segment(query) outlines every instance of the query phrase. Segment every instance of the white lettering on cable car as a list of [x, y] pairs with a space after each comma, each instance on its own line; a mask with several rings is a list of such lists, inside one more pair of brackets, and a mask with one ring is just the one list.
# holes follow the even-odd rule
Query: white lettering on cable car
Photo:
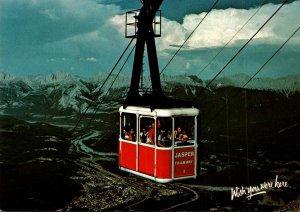
[[175, 165], [181, 165], [188, 164], [192, 164], [193, 162], [193, 160], [189, 160], [185, 161], [175, 161]]
[[194, 162], [194, 151], [182, 151], [184, 152], [179, 152], [175, 153], [175, 165], [182, 165], [193, 164]]
[[190, 157], [194, 156], [194, 152], [192, 151], [190, 152], [180, 152], [175, 154], [175, 158], [179, 158]]

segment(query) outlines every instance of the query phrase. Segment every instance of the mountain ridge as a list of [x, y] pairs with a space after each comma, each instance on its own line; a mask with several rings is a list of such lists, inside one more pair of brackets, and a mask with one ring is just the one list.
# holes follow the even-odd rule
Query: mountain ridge
[[[46, 75], [28, 76], [15, 76], [4, 72], [0, 72], [0, 82], [25, 81], [29, 86], [42, 85], [56, 83], [65, 83], [71, 81], [80, 81], [97, 83], [101, 84], [108, 75], [108, 73], [99, 72], [95, 75], [91, 77], [83, 77], [72, 75], [71, 73], [64, 71], [57, 71]], [[254, 78], [247, 86], [248, 88], [257, 89], [271, 89], [276, 90], [289, 88], [283, 85], [285, 84], [294, 85], [288, 87], [291, 89], [300, 91], [300, 74], [296, 74], [278, 78]], [[202, 84], [204, 85], [211, 80], [203, 80], [196, 75], [168, 75], [162, 74], [161, 79], [162, 83], [167, 82], [174, 82], [182, 84], [191, 84], [196, 85]], [[217, 86], [233, 86], [242, 87], [251, 77], [246, 74], [236, 74], [230, 76], [220, 77], [214, 80], [212, 85]], [[117, 79], [115, 84], [124, 86], [125, 85], [129, 86], [130, 76], [124, 75], [119, 75], [118, 79]], [[146, 86], [150, 86], [150, 78], [151, 77], [147, 76], [143, 78]], [[116, 77], [112, 73], [111, 78]], [[112, 79], [109, 79], [108, 82], [112, 81]]]
[[[26, 111], [32, 113], [43, 111], [43, 113], [54, 113], [61, 112], [82, 113], [93, 100], [108, 75], [105, 73], [99, 73], [95, 76], [90, 78], [76, 76], [64, 71], [59, 71], [43, 76], [32, 76], [20, 77], [0, 72], [0, 106], [2, 114], [18, 113]], [[198, 97], [199, 93], [207, 85], [209, 81], [205, 81], [194, 75], [184, 75], [178, 76], [162, 75], [161, 78], [163, 89], [169, 97], [194, 99]], [[275, 79], [268, 78], [264, 79], [258, 78], [253, 79], [245, 88], [249, 89], [266, 90], [282, 94], [286, 97], [296, 92], [300, 92], [300, 74], [287, 77]], [[126, 97], [130, 82], [130, 77], [125, 75], [120, 75], [115, 82], [113, 80], [116, 75], [112, 75], [100, 92], [100, 95], [95, 99], [95, 103], [88, 112], [94, 111], [99, 104], [110, 102], [116, 105], [120, 104]], [[209, 90], [214, 90], [229, 86], [239, 88], [243, 87], [250, 78], [248, 75], [237, 75], [219, 78], [214, 81], [209, 88]], [[150, 87], [151, 83], [149, 77], [144, 77], [143, 82], [145, 88]], [[115, 86], [110, 87], [113, 81]]]

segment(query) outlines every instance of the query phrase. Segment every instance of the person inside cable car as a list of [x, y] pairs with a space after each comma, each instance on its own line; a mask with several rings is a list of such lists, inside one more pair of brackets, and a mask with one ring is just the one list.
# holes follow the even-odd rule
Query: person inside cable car
[[167, 130], [167, 136], [168, 140], [172, 141], [172, 130], [168, 129], [170, 130]]
[[176, 130], [174, 132], [174, 137], [176, 141], [181, 141], [183, 136], [183, 134], [182, 129], [179, 125]]
[[191, 140], [191, 135], [190, 137], [188, 133], [186, 132], [188, 131], [182, 130], [184, 129], [180, 126], [178, 126], [174, 133], [174, 137], [176, 144], [176, 145], [181, 146], [186, 145], [190, 145], [191, 143], [187, 141], [190, 140]]
[[158, 140], [157, 145], [160, 147], [170, 147], [172, 142], [167, 132], [164, 128], [162, 128], [159, 133], [158, 136]]
[[157, 145], [160, 147], [165, 147], [165, 142], [167, 138], [167, 136], [164, 129], [163, 128], [158, 131]]
[[131, 128], [129, 132], [128, 139], [130, 141], [135, 141], [135, 133], [134, 128]]
[[129, 127], [127, 126], [125, 126], [122, 131], [122, 136], [121, 134], [122, 139], [127, 140], [129, 139]]
[[124, 140], [133, 141], [135, 141], [136, 137], [135, 139], [135, 132], [134, 128], [130, 128], [126, 127], [123, 129], [122, 137]]
[[125, 140], [129, 140], [129, 131], [125, 130], [124, 131], [124, 138]]
[[140, 140], [142, 143], [146, 143], [147, 142], [148, 134], [149, 133], [146, 127], [145, 128], [144, 127], [140, 133]]
[[[151, 129], [149, 131], [149, 138], [147, 142], [149, 144], [154, 145], [155, 143], [155, 130], [156, 132], [155, 123], [155, 119], [154, 119], [151, 125]], [[158, 118], [157, 122], [157, 126], [158, 130], [159, 130], [161, 126], [160, 124], [160, 120]]]
[[149, 131], [148, 136], [147, 143], [153, 145], [154, 145], [155, 139], [155, 123], [154, 121], [151, 125], [151, 127]]

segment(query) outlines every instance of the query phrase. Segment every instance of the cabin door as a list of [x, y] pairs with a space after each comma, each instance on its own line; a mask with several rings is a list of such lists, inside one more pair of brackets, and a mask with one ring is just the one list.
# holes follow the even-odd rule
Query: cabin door
[[119, 149], [119, 165], [125, 168], [135, 171], [137, 170], [137, 160], [138, 138], [136, 137], [136, 133], [138, 129], [137, 126], [137, 118], [136, 114], [126, 113], [122, 113], [120, 117], [120, 128]]
[[153, 117], [141, 116], [139, 118], [139, 132], [138, 153], [138, 171], [144, 174], [154, 176], [155, 172], [154, 170], [155, 166], [155, 145], [151, 144], [149, 141], [149, 131], [151, 130], [154, 119]]

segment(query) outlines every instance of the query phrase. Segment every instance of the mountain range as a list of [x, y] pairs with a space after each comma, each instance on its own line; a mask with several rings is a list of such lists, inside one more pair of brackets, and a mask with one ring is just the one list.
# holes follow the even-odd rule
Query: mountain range
[[[107, 205], [111, 207], [111, 197], [103, 200], [103, 196], [119, 194], [118, 201], [132, 202], [135, 194], [142, 210], [154, 202], [160, 205], [171, 199], [175, 205], [178, 199], [185, 200], [191, 193], [199, 195], [199, 199], [190, 208], [197, 210], [206, 202], [201, 210], [212, 208], [218, 210], [236, 209], [257, 210], [273, 210], [299, 197], [300, 188], [299, 183], [300, 165], [299, 160], [300, 142], [300, 74], [279, 79], [263, 78], [256, 78], [247, 83], [251, 76], [239, 75], [218, 78], [213, 82], [189, 75], [177, 76], [161, 75], [162, 83], [165, 94], [171, 97], [194, 100], [195, 106], [200, 109], [197, 125], [199, 134], [198, 139], [199, 178], [186, 183], [196, 190], [188, 190], [180, 196], [170, 190], [176, 184], [166, 185], [158, 185], [132, 176], [126, 177], [118, 169], [117, 162], [119, 122], [120, 118], [117, 108], [121, 105], [126, 96], [130, 81], [130, 76], [121, 75], [114, 81], [116, 75], [112, 75], [102, 88], [102, 84], [109, 75], [102, 73], [90, 78], [84, 78], [62, 71], [43, 76], [35, 76], [19, 77], [0, 73], [0, 138], [0, 183], [0, 191], [5, 195], [0, 195], [0, 209], [13, 210], [89, 210]], [[288, 182], [289, 188], [272, 189], [267, 193], [249, 201], [242, 199], [230, 200], [230, 187], [235, 186], [255, 185], [275, 179], [277, 175], [283, 180]], [[142, 84], [148, 88], [150, 84], [149, 78], [145, 77]], [[81, 119], [83, 112], [93, 102], [86, 116]], [[144, 188], [148, 188], [149, 193], [139, 194]], [[112, 210], [122, 209], [125, 205], [120, 206]], [[144, 194], [146, 202], [140, 200]], [[181, 186], [179, 192], [184, 191]]]
[[[58, 115], [61, 113], [65, 114], [80, 113], [84, 111], [93, 100], [95, 96], [99, 93], [95, 100], [95, 104], [92, 104], [89, 112], [94, 111], [98, 104], [110, 103], [109, 107], [117, 107], [124, 99], [127, 94], [130, 81], [130, 77], [125, 75], [119, 75], [115, 81], [115, 75], [111, 76], [101, 90], [100, 89], [108, 74], [104, 73], [100, 73], [93, 77], [87, 78], [76, 76], [64, 71], [60, 71], [44, 76], [29, 76], [23, 77], [15, 76], [4, 73], [0, 73], [0, 114], [12, 114], [16, 115], [29, 114], [37, 116], [40, 114], [54, 114]], [[208, 80], [203, 80], [194, 75], [173, 76], [167, 75], [161, 75], [163, 89], [167, 95], [189, 99], [193, 99], [209, 82]], [[270, 78], [255, 78], [245, 87], [249, 89], [274, 91], [282, 94], [287, 97], [292, 94], [300, 91], [300, 75], [296, 75], [274, 79]], [[215, 90], [219, 88], [231, 86], [239, 88], [244, 86], [251, 77], [244, 74], [218, 78], [209, 86], [208, 90]], [[144, 77], [143, 82], [145, 88], [150, 87], [150, 82], [149, 77]], [[111, 89], [109, 87], [114, 83]]]

